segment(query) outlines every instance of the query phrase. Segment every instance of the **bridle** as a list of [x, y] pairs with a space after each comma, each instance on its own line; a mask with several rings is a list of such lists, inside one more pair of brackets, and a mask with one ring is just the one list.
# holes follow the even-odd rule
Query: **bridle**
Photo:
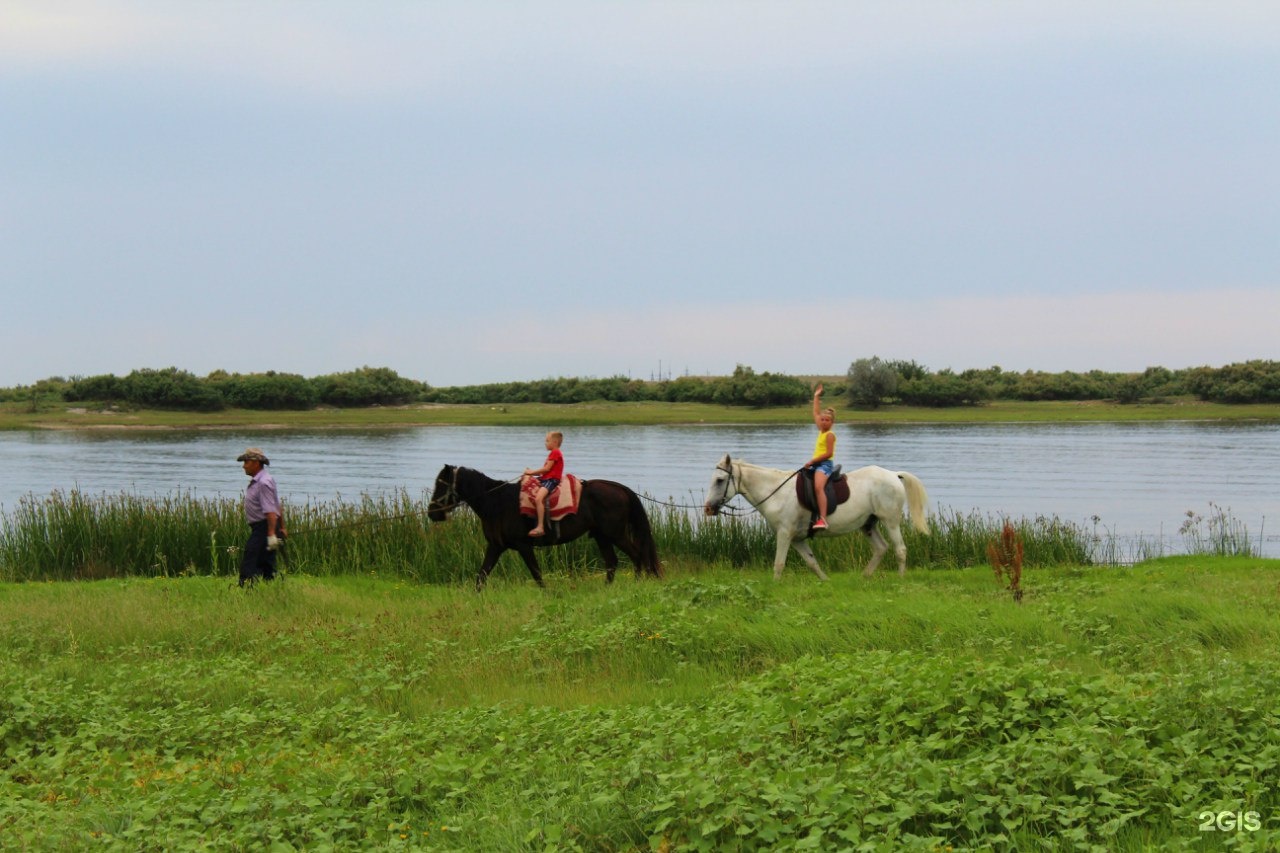
[[[791, 480], [798, 474], [799, 470], [793, 471], [767, 495], [758, 502], [754, 501], [743, 491], [738, 488], [731, 461], [727, 467], [717, 463], [716, 470], [726, 473], [728, 478], [725, 490], [726, 496], [731, 486], [737, 495], [742, 495], [756, 512], [760, 512], [760, 507], [776, 494]], [[719, 503], [715, 508], [716, 514], [724, 509], [728, 499], [727, 498]]]
[[719, 500], [713, 511], [714, 513], [718, 513], [724, 508], [730, 499], [727, 496], [731, 486], [736, 494], [741, 494], [737, 487], [732, 469], [732, 463], [727, 466], [718, 463], [715, 467], [717, 471], [722, 471], [727, 475], [727, 479], [724, 490], [725, 497]]
[[[448, 486], [448, 491], [444, 496], [438, 497], [434, 494], [428, 505], [428, 513], [437, 512], [444, 514], [446, 520], [449, 513], [464, 503], [459, 497], [457, 490], [457, 483], [460, 466], [454, 466], [451, 481]], [[436, 506], [446, 500], [452, 501], [446, 506]]]
[[[447, 492], [444, 496], [436, 497], [433, 491], [433, 498], [428, 504], [428, 513], [435, 511], [447, 515], [455, 509], [468, 503], [459, 496], [457, 487], [459, 474], [465, 466], [454, 466], [451, 480], [447, 487]], [[501, 482], [485, 492], [486, 494], [496, 491], [504, 486], [519, 482], [523, 475], [518, 475], [511, 480]], [[437, 504], [447, 500], [451, 502], [444, 506], [437, 506]]]

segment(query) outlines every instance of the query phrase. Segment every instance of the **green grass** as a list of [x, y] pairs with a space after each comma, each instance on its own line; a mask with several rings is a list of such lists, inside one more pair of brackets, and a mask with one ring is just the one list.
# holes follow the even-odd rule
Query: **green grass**
[[[415, 405], [345, 409], [321, 408], [305, 411], [271, 412], [234, 409], [211, 413], [147, 410], [106, 412], [93, 407], [53, 403], [33, 413], [25, 403], [0, 403], [0, 429], [171, 428], [201, 429], [208, 428], [298, 429], [307, 428], [383, 428], [436, 425], [480, 425], [545, 426], [703, 424], [807, 424], [806, 411], [792, 407], [755, 409], [704, 404], [595, 402], [579, 404]], [[995, 402], [977, 407], [935, 408], [889, 406], [874, 410], [855, 410], [836, 401], [839, 423], [949, 423], [1210, 420], [1280, 420], [1280, 404], [1225, 405], [1178, 397], [1165, 403], [1124, 404], [1102, 401]]]
[[[1128, 568], [1028, 568], [1021, 605], [996, 585], [989, 568], [863, 576], [842, 568], [825, 584], [797, 571], [773, 583], [764, 557], [744, 567], [681, 561], [663, 581], [622, 579], [608, 588], [594, 572], [553, 574], [542, 592], [510, 564], [481, 596], [461, 584], [421, 584], [381, 571], [329, 577], [298, 575], [244, 592], [223, 576], [0, 584], [0, 847], [19, 850], [107, 849], [772, 850], [1274, 849], [1280, 841], [1280, 606], [1280, 561], [1208, 557], [1169, 558]], [[1202, 832], [1202, 812], [1257, 812], [1262, 826], [1254, 831]]]

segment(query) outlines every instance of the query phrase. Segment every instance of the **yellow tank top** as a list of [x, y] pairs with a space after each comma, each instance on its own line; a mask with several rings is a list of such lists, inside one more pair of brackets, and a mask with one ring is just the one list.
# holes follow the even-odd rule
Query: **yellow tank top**
[[835, 440], [836, 438], [832, 430], [820, 432], [815, 445], [814, 459], [815, 458], [825, 455], [827, 451], [827, 445], [826, 440], [827, 436], [831, 436], [831, 443], [832, 459], [834, 459]]

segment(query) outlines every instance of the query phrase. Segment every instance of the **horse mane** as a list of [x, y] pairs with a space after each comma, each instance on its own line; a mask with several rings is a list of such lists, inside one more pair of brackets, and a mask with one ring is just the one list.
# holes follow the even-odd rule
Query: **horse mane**
[[794, 470], [786, 470], [757, 464], [745, 461], [739, 458], [733, 458], [731, 462], [740, 466], [764, 472], [774, 473], [785, 476], [793, 474]]
[[501, 512], [503, 503], [509, 501], [514, 507], [514, 496], [507, 490], [515, 490], [519, 487], [509, 482], [496, 480], [473, 468], [463, 466], [445, 465], [437, 476], [435, 493], [439, 495], [441, 486], [452, 486], [458, 500], [467, 504], [479, 515], [486, 516]]
[[501, 485], [506, 485], [505, 481], [500, 481], [493, 478], [476, 469], [458, 465], [455, 469], [460, 486], [463, 482], [463, 478], [466, 477], [468, 487], [478, 484], [481, 488], [487, 490], [492, 490]]

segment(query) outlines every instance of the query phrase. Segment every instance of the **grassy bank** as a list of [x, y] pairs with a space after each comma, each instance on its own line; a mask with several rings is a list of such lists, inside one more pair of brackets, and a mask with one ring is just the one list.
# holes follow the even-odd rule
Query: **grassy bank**
[[[483, 596], [456, 585], [420, 585], [378, 576], [292, 577], [246, 593], [217, 578], [165, 578], [0, 586], [0, 839], [6, 849], [195, 849], [684, 850], [1273, 849], [1280, 840], [1280, 714], [1280, 561], [1180, 557], [1119, 570], [1068, 567], [1027, 571], [1022, 605], [997, 587], [988, 569], [884, 575], [870, 581], [844, 572], [825, 585], [798, 573], [776, 584], [759, 570], [682, 566], [661, 582], [555, 575], [544, 593], [519, 576], [497, 577]], [[1223, 830], [1203, 815], [1256, 813], [1258, 828]]]
[[[598, 403], [585, 404], [429, 405], [274, 412], [233, 409], [210, 413], [153, 410], [117, 411], [50, 403], [36, 411], [22, 403], [0, 403], [0, 429], [123, 429], [132, 428], [239, 429], [381, 428], [438, 425], [580, 426], [584, 425], [739, 424], [805, 424], [808, 410], [787, 407], [759, 409], [688, 403]], [[1227, 405], [1181, 398], [1167, 403], [1122, 404], [1106, 402], [996, 402], [977, 407], [931, 408], [892, 406], [874, 410], [858, 410], [830, 401], [839, 407], [838, 423], [885, 423], [1108, 422], [1179, 420], [1280, 420], [1280, 405]]]

